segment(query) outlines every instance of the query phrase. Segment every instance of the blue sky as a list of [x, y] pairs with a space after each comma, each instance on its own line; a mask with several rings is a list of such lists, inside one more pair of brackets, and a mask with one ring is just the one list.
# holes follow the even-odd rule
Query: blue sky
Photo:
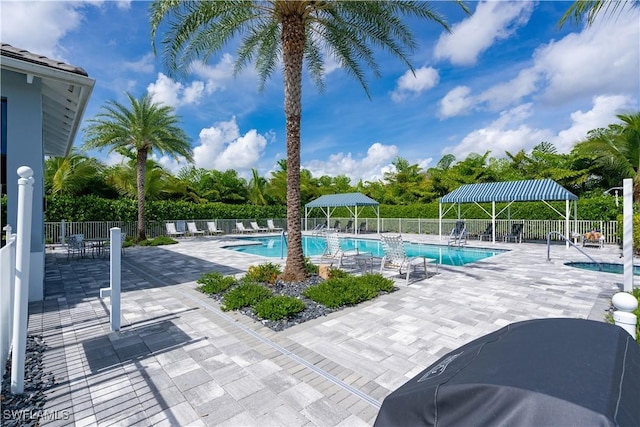
[[[382, 78], [368, 77], [371, 100], [356, 80], [340, 70], [329, 58], [326, 63], [325, 91], [321, 94], [306, 77], [303, 84], [302, 165], [316, 176], [345, 174], [355, 182], [379, 179], [398, 155], [424, 168], [433, 167], [444, 154], [453, 154], [461, 161], [471, 152], [482, 154], [489, 149], [493, 157], [504, 157], [506, 152], [528, 151], [543, 140], [554, 143], [560, 152], [566, 152], [590, 130], [616, 122], [615, 114], [640, 111], [640, 8], [628, 9], [622, 15], [599, 20], [590, 28], [570, 23], [560, 29], [556, 23], [572, 2], [551, 1], [531, 2], [517, 1], [466, 2], [473, 13], [466, 17], [454, 3], [439, 1], [431, 3], [452, 25], [452, 35], [432, 23], [411, 24], [420, 46], [412, 56], [416, 77], [400, 62], [381, 53], [377, 56]], [[261, 94], [255, 72], [249, 66], [240, 76], [232, 77], [233, 45], [205, 64], [195, 64], [192, 73], [181, 79], [170, 76], [160, 58], [152, 55], [147, 2], [129, 1], [43, 1], [17, 2], [1, 0], [1, 41], [84, 68], [97, 82], [83, 119], [93, 118], [108, 99], [126, 102], [126, 90], [138, 97], [148, 91], [154, 100], [174, 107], [193, 143], [196, 167], [221, 170], [234, 169], [247, 178], [254, 167], [266, 176], [286, 154], [281, 71], [274, 74]], [[166, 158], [155, 158], [171, 171], [176, 173], [185, 163]], [[122, 160], [105, 152], [89, 153], [110, 164]], [[80, 146], [83, 138], [80, 132], [75, 143]]]

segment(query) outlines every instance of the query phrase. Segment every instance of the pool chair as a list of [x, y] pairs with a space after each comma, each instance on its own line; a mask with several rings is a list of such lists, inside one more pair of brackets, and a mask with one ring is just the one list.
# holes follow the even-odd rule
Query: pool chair
[[236, 225], [236, 229], [235, 231], [240, 234], [248, 233], [252, 233], [256, 231], [252, 229], [247, 229], [242, 222], [237, 222]]
[[454, 245], [461, 246], [467, 243], [467, 232], [465, 222], [461, 220], [457, 221], [455, 226], [452, 230], [449, 236], [448, 245]]
[[250, 225], [255, 232], [264, 232], [269, 231], [268, 228], [262, 227], [257, 224], [257, 222], [250, 222]]
[[485, 238], [489, 239], [487, 240], [492, 240], [493, 234], [493, 225], [492, 223], [488, 223], [486, 229], [482, 232], [478, 234], [478, 239], [481, 241]]
[[412, 268], [415, 270], [421, 265], [425, 272], [425, 278], [429, 277], [427, 268], [427, 264], [431, 263], [435, 264], [436, 275], [438, 270], [437, 260], [420, 256], [409, 257], [406, 252], [401, 236], [397, 236], [381, 235], [381, 243], [384, 253], [381, 264], [380, 273], [387, 269], [397, 270], [401, 276], [405, 269], [406, 272], [405, 285], [409, 285], [409, 279]]
[[270, 219], [268, 220], [267, 221], [267, 226], [269, 231], [275, 232], [279, 232], [283, 231], [283, 228], [275, 226], [273, 221], [274, 220]]
[[341, 231], [346, 232], [354, 232], [353, 220], [349, 220], [346, 225]]
[[359, 226], [358, 231], [359, 234], [366, 233], [367, 233], [367, 226], [366, 222], [362, 222]]
[[524, 224], [520, 223], [515, 223], [513, 224], [512, 225], [511, 232], [505, 235], [503, 240], [505, 241], [503, 242], [509, 242], [512, 238], [515, 244], [515, 242], [519, 243], [522, 243], [523, 233]]
[[175, 223], [171, 222], [169, 222], [165, 223], [165, 224], [167, 235], [170, 237], [179, 237], [184, 236], [185, 233], [182, 231], [177, 231]]
[[207, 222], [207, 226], [208, 230], [207, 231], [209, 235], [217, 235], [225, 233], [221, 230], [217, 228], [216, 222]]
[[590, 247], [603, 248], [604, 244], [605, 238], [598, 230], [593, 230], [584, 234], [584, 238], [582, 240], [582, 247]]
[[332, 228], [327, 226], [325, 230], [328, 231], [340, 231], [340, 221], [338, 220], [336, 220]]
[[321, 264], [328, 262], [331, 267], [336, 260], [339, 268], [342, 267], [347, 259], [354, 256], [359, 255], [359, 253], [357, 249], [349, 251], [344, 251], [341, 246], [339, 233], [331, 232], [326, 234], [325, 238], [326, 240], [326, 247], [321, 257]]
[[195, 222], [187, 222], [188, 235], [195, 236], [201, 235], [204, 236], [205, 232], [204, 230], [199, 230]]

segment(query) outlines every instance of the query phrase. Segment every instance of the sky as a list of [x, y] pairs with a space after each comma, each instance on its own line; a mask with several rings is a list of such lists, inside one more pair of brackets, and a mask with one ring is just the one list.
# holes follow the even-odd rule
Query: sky
[[[424, 169], [435, 166], [444, 155], [451, 154], [463, 161], [471, 152], [500, 158], [523, 149], [527, 152], [542, 141], [552, 142], [560, 153], [566, 153], [591, 130], [618, 122], [616, 115], [640, 111], [640, 7], [632, 8], [613, 16], [602, 16], [592, 27], [571, 22], [560, 28], [557, 22], [572, 2], [556, 1], [494, 1], [466, 2], [472, 13], [466, 16], [454, 2], [434, 1], [431, 6], [445, 17], [453, 32], [448, 33], [435, 22], [408, 22], [419, 45], [410, 57], [415, 74], [403, 63], [383, 52], [375, 54], [381, 76], [367, 75], [370, 99], [358, 81], [343, 71], [329, 55], [325, 57], [325, 89], [321, 93], [305, 73], [302, 92], [301, 165], [316, 177], [346, 175], [352, 182], [380, 180], [398, 155]], [[147, 1], [0, 1], [1, 42], [84, 68], [96, 82], [81, 127], [98, 114], [110, 99], [127, 104], [126, 92], [138, 97], [148, 93], [154, 101], [173, 107], [191, 141], [196, 167], [223, 171], [231, 168], [249, 179], [252, 167], [268, 178], [279, 160], [287, 157], [281, 68], [272, 75], [261, 93], [256, 71], [250, 67], [233, 77], [236, 43], [232, 43], [206, 63], [194, 63], [190, 74], [172, 77], [159, 55], [153, 55]], [[174, 175], [188, 163], [165, 157], [153, 157]], [[110, 165], [122, 161], [118, 155], [94, 151], [88, 153]], [[81, 148], [83, 134], [79, 131], [74, 146]], [[161, 54], [161, 31], [156, 40]]]

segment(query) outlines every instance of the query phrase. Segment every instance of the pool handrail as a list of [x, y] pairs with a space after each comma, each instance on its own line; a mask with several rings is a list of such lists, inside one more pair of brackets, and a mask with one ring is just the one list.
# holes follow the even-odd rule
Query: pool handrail
[[550, 257], [551, 237], [554, 234], [560, 237], [564, 240], [571, 246], [575, 248], [581, 253], [591, 260], [591, 261], [597, 265], [599, 271], [603, 271], [601, 263], [597, 261], [592, 257], [581, 249], [573, 242], [561, 233], [556, 231], [550, 231], [547, 236], [547, 261], [550, 261]]

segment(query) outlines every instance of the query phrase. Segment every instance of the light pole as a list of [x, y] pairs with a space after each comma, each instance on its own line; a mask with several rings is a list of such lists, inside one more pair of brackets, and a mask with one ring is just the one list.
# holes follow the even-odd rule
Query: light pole
[[621, 190], [623, 190], [623, 187], [611, 187], [602, 194], [607, 195], [613, 190], [615, 190], [615, 194], [614, 192], [615, 198], [615, 203], [617, 208], [619, 205], [618, 197], [619, 193], [617, 193]]

